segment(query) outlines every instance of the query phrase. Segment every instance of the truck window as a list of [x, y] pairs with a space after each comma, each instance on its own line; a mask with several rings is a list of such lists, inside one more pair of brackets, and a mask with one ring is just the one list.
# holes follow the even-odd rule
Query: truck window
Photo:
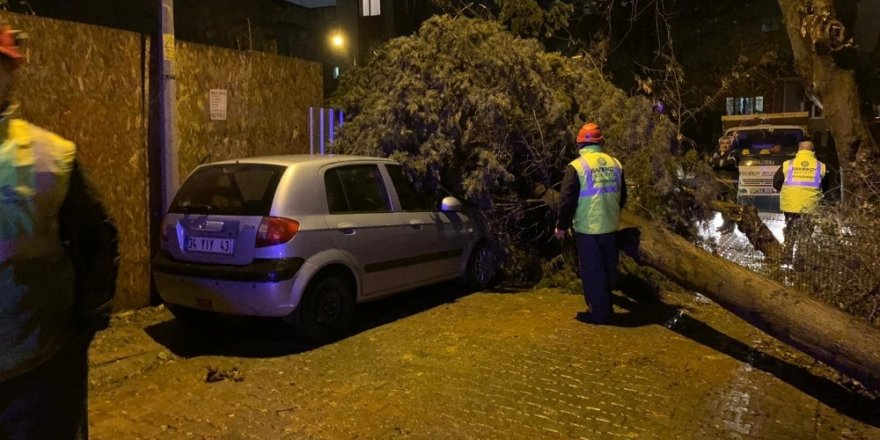
[[733, 133], [734, 139], [732, 149], [737, 152], [742, 156], [747, 155], [781, 155], [790, 156], [796, 154], [798, 144], [804, 137], [803, 130], [794, 128], [787, 129], [747, 129], [739, 130]]

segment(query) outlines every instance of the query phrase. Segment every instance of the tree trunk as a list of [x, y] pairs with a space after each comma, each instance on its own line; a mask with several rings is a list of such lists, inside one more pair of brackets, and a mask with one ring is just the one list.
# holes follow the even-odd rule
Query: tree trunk
[[757, 328], [860, 382], [869, 389], [880, 393], [880, 330], [838, 309], [815, 300], [806, 295], [698, 248], [682, 238], [644, 219], [625, 211], [621, 213], [621, 229], [638, 228], [640, 235], [637, 263], [652, 267], [686, 288], [702, 293]]
[[796, 67], [803, 79], [806, 92], [816, 95], [824, 108], [824, 115], [834, 139], [841, 165], [855, 195], [864, 197], [868, 188], [863, 181], [872, 165], [869, 161], [876, 156], [876, 144], [861, 113], [859, 91], [854, 71], [840, 66], [832, 55], [842, 50], [852, 50], [847, 29], [835, 19], [834, 0], [778, 0], [795, 59]]
[[717, 201], [712, 204], [713, 209], [717, 210], [727, 217], [732, 219], [747, 238], [754, 248], [763, 253], [767, 259], [773, 262], [778, 262], [782, 255], [783, 248], [770, 230], [759, 217], [757, 209], [753, 206], [749, 206], [739, 205], [731, 202]]

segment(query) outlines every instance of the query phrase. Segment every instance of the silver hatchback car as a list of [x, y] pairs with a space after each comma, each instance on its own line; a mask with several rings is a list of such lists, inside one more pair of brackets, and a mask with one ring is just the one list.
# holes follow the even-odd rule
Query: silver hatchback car
[[192, 172], [180, 188], [162, 223], [161, 250], [153, 261], [153, 274], [160, 297], [172, 313], [181, 320], [199, 319], [213, 313], [286, 318], [303, 340], [320, 344], [344, 336], [356, 303], [373, 300], [413, 288], [459, 278], [471, 289], [487, 288], [498, 274], [499, 260], [489, 243], [487, 222], [476, 210], [466, 210], [455, 196], [434, 197], [415, 190], [405, 176], [401, 166], [393, 160], [373, 157], [293, 155], [242, 159], [202, 165]]

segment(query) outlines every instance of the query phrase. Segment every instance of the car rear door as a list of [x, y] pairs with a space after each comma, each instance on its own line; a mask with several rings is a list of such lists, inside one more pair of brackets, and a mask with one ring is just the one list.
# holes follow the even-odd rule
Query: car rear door
[[336, 247], [349, 253], [358, 261], [362, 284], [362, 294], [366, 296], [383, 293], [413, 283], [418, 276], [409, 269], [410, 249], [419, 245], [408, 241], [411, 237], [406, 234], [407, 228], [392, 211], [390, 197], [378, 165], [374, 163], [358, 163], [334, 166], [324, 170], [323, 177], [328, 209], [328, 226], [333, 232], [333, 242]]

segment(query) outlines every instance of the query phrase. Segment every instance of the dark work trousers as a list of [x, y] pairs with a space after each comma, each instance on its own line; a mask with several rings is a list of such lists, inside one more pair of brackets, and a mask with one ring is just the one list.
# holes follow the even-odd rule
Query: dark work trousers
[[79, 440], [88, 438], [87, 407], [87, 374], [88, 366], [87, 353], [92, 334], [77, 337], [59, 350], [53, 357], [31, 370], [0, 383], [0, 440], [25, 440], [38, 439], [65, 440], [72, 439]]
[[609, 321], [611, 316], [611, 290], [616, 278], [619, 257], [616, 241], [616, 232], [601, 234], [575, 234], [579, 264], [579, 273], [582, 283], [582, 287], [585, 300], [589, 307], [592, 318], [598, 322], [603, 323]]

